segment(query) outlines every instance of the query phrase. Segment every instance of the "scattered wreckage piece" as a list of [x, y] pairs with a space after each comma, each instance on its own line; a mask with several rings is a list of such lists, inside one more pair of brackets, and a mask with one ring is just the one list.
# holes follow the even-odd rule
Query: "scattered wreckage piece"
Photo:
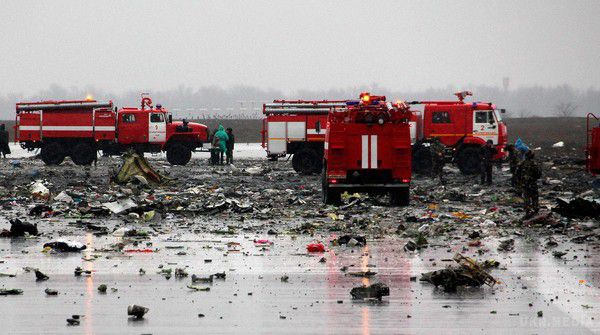
[[0, 233], [0, 237], [23, 237], [27, 235], [34, 236], [39, 235], [37, 224], [32, 224], [24, 222], [17, 218], [9, 220], [11, 226], [10, 230], [3, 229]]
[[143, 318], [145, 314], [149, 311], [149, 308], [144, 307], [139, 305], [129, 305], [127, 309], [127, 314], [134, 317], [139, 319]]
[[46, 295], [50, 296], [54, 296], [58, 295], [58, 290], [54, 289], [47, 288], [43, 291], [47, 294]]
[[87, 248], [85, 244], [79, 242], [62, 240], [57, 240], [59, 241], [45, 243], [43, 246], [44, 250], [48, 251], [50, 250], [58, 252], [78, 252], [86, 249]]
[[390, 290], [388, 286], [382, 283], [376, 283], [369, 286], [364, 285], [357, 287], [351, 289], [350, 293], [353, 299], [362, 300], [369, 299], [373, 299], [382, 300], [382, 297], [390, 295]]
[[565, 217], [570, 218], [600, 218], [600, 201], [596, 200], [586, 199], [578, 197], [571, 200], [569, 200], [562, 198], [557, 198], [556, 201], [558, 205], [551, 210]]
[[193, 285], [187, 285], [187, 289], [188, 288], [194, 291], [203, 291], [205, 292], [210, 291], [210, 287], [204, 287]]
[[133, 180], [146, 185], [150, 183], [157, 185], [166, 183], [173, 180], [163, 175], [154, 169], [143, 156], [141, 156], [136, 153], [128, 152], [122, 156], [123, 160], [123, 164], [114, 178], [114, 181], [119, 184], [125, 184]]
[[19, 295], [23, 294], [23, 290], [21, 289], [0, 289], [0, 296], [15, 295]]
[[48, 276], [40, 271], [36, 269], [35, 272], [36, 281], [44, 281], [49, 279], [49, 276]]
[[429, 282], [437, 287], [440, 286], [447, 292], [455, 292], [459, 286], [480, 287], [483, 285], [487, 285], [492, 287], [496, 284], [497, 280], [484, 270], [480, 264], [469, 258], [457, 253], [453, 258], [459, 265], [458, 267], [454, 266], [450, 266], [444, 269], [425, 273], [422, 274], [420, 281]]
[[350, 247], [359, 246], [365, 246], [367, 243], [366, 238], [365, 236], [357, 235], [343, 235], [334, 240], [334, 242], [338, 245], [346, 245]]

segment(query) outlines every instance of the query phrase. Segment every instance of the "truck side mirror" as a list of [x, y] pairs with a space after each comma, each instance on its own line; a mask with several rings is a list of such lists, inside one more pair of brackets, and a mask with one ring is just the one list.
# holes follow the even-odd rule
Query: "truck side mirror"
[[320, 121], [317, 121], [315, 126], [316, 130], [316, 133], [320, 133], [321, 131], [321, 125]]
[[500, 109], [500, 111], [502, 114], [506, 113], [506, 109]]
[[168, 119], [168, 123], [172, 123], [173, 121], [172, 116], [173, 115], [169, 114]]

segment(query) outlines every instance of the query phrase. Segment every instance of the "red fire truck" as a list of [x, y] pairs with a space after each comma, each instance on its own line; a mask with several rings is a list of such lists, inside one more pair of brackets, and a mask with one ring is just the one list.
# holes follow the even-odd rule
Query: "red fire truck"
[[[587, 116], [587, 124], [586, 131], [587, 129], [586, 144], [586, 154], [587, 170], [591, 173], [595, 175], [600, 173], [600, 122], [599, 124], [600, 119], [590, 112]], [[591, 127], [592, 126], [592, 122], [596, 122], [595, 126]]]
[[293, 155], [292, 164], [295, 171], [304, 174], [318, 173], [322, 170], [323, 144], [325, 140], [325, 128], [329, 111], [334, 107], [344, 107], [347, 101], [335, 100], [308, 101], [302, 100], [275, 100], [271, 103], [263, 104], [263, 115], [264, 113], [262, 136], [262, 146], [266, 149], [269, 159], [276, 160], [289, 154]]
[[[479, 173], [478, 149], [488, 140], [492, 140], [498, 150], [495, 160], [503, 160], [507, 155], [504, 149], [507, 142], [507, 128], [502, 120], [500, 111], [490, 102], [478, 102], [470, 103], [464, 102], [464, 97], [472, 95], [469, 91], [455, 93], [459, 100], [447, 101], [413, 101], [408, 104], [423, 106], [423, 111], [412, 111], [409, 123], [411, 127], [411, 142], [414, 146], [413, 169], [419, 173], [428, 173], [431, 166], [431, 157], [428, 144], [433, 137], [437, 137], [447, 148], [448, 159], [456, 163], [463, 174]], [[294, 101], [276, 100], [272, 103], [263, 105], [263, 145], [267, 150], [268, 157], [273, 160], [293, 153], [292, 164], [297, 172], [310, 174], [321, 170], [321, 158], [323, 154], [323, 145], [325, 130], [325, 120], [331, 107], [343, 107], [349, 100]]]
[[47, 165], [59, 165], [67, 155], [78, 165], [89, 165], [96, 159], [98, 150], [102, 150], [104, 154], [113, 155], [128, 149], [133, 149], [140, 153], [166, 151], [168, 161], [174, 165], [185, 165], [190, 161], [192, 151], [199, 147], [208, 140], [208, 130], [205, 125], [183, 121], [173, 121], [170, 113], [159, 105], [153, 108], [151, 98], [143, 96], [140, 108], [126, 107], [117, 111], [112, 102], [100, 102], [91, 100], [25, 102], [16, 104], [15, 140], [28, 150], [41, 149], [41, 158]]
[[395, 105], [387, 103], [385, 96], [373, 96], [368, 93], [361, 93], [359, 101], [348, 101], [345, 107], [335, 108], [328, 114], [322, 179], [323, 201], [328, 204], [340, 204], [342, 192], [389, 193], [391, 205], [409, 205], [409, 189], [411, 177], [411, 149], [410, 126], [411, 112], [408, 106], [400, 101]]
[[485, 144], [488, 139], [492, 141], [497, 150], [494, 160], [502, 160], [506, 158], [508, 153], [504, 150], [507, 143], [507, 128], [501, 117], [504, 110], [498, 110], [495, 105], [489, 102], [474, 102], [470, 103], [464, 102], [464, 98], [473, 94], [469, 91], [455, 93], [459, 100], [447, 101], [417, 101], [409, 102], [410, 105], [424, 105], [423, 113], [414, 113], [417, 117], [416, 124], [416, 139], [413, 149], [413, 172], [428, 173], [431, 166], [431, 158], [428, 143], [432, 138], [437, 138], [447, 147], [447, 156], [456, 163], [462, 173], [467, 174], [474, 174], [479, 172], [479, 148]]

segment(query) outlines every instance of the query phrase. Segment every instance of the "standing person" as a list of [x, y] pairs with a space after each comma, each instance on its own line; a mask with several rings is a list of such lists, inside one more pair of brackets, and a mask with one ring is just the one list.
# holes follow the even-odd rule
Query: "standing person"
[[228, 127], [227, 130], [228, 140], [226, 144], [226, 163], [229, 164], [233, 164], [233, 153], [235, 141], [235, 136], [234, 136], [232, 128]]
[[430, 149], [432, 164], [431, 175], [432, 179], [439, 178], [440, 184], [445, 184], [443, 172], [443, 168], [445, 164], [444, 150], [444, 146], [440, 142], [438, 138], [433, 138], [430, 145]]
[[11, 153], [9, 146], [9, 134], [6, 128], [5, 124], [0, 124], [0, 152], [5, 159], [7, 155]]
[[511, 185], [514, 189], [517, 185], [517, 169], [520, 162], [521, 161], [514, 145], [510, 144], [506, 145], [506, 149], [509, 154], [508, 158], [511, 175]]
[[224, 156], [227, 151], [227, 143], [229, 138], [223, 126], [219, 125], [217, 132], [215, 134], [215, 138], [218, 138], [218, 144], [220, 151], [220, 165], [224, 165]]
[[540, 179], [542, 174], [541, 168], [534, 159], [535, 157], [533, 151], [529, 150], [525, 155], [525, 159], [522, 163], [522, 181], [524, 204], [526, 214], [525, 217], [529, 218], [538, 213], [539, 209], [539, 200], [538, 179]]
[[488, 140], [485, 145], [481, 147], [479, 151], [480, 167], [481, 184], [485, 184], [490, 185], [492, 184], [492, 178], [493, 158], [497, 151], [493, 146], [493, 140]]

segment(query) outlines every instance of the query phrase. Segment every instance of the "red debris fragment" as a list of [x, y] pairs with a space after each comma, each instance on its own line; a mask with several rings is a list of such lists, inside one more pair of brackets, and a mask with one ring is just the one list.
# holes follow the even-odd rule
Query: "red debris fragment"
[[307, 251], [310, 252], [325, 252], [325, 247], [323, 244], [319, 243], [312, 243], [307, 245]]

